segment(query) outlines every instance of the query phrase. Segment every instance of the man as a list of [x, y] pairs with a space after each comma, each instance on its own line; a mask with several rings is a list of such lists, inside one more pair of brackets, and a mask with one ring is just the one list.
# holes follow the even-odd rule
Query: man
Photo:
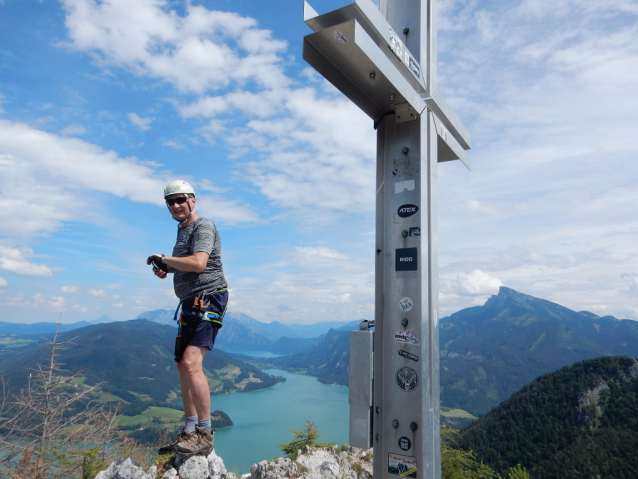
[[184, 428], [170, 446], [160, 449], [161, 453], [171, 450], [184, 454], [208, 453], [213, 448], [214, 438], [211, 429], [210, 388], [203, 371], [203, 360], [207, 352], [212, 349], [225, 312], [228, 300], [228, 292], [221, 261], [221, 241], [215, 225], [210, 221], [199, 216], [195, 211], [196, 200], [194, 188], [187, 181], [175, 180], [168, 184], [164, 190], [164, 197], [172, 218], [179, 222], [176, 243], [171, 256], [153, 255], [147, 259], [147, 264], [154, 264], [153, 271], [158, 278], [165, 279], [169, 273], [174, 273], [174, 290], [181, 302], [182, 311], [179, 321], [180, 326], [175, 348], [175, 359], [180, 378], [182, 395], [186, 420]]

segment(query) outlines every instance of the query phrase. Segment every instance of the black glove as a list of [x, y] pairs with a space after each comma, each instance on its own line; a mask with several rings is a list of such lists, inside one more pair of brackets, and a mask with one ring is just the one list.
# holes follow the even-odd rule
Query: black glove
[[160, 254], [154, 254], [150, 256], [149, 256], [147, 260], [147, 264], [151, 264], [156, 268], [161, 270], [165, 272], [168, 272], [168, 266], [164, 263], [163, 263], [162, 259], [164, 255]]

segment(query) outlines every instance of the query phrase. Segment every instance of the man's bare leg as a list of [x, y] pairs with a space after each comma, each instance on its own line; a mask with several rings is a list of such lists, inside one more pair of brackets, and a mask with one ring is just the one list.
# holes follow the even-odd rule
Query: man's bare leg
[[184, 406], [184, 411], [186, 416], [197, 416], [201, 419], [206, 418], [210, 416], [210, 390], [208, 382], [203, 371], [203, 359], [209, 349], [202, 347], [189, 345], [184, 352], [182, 360], [177, 366], [179, 372]]

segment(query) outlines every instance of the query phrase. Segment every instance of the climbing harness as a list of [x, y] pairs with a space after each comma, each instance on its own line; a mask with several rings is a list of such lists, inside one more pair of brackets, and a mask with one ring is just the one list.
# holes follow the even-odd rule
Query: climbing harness
[[[190, 312], [183, 310], [179, 313], [180, 308], [184, 301], [180, 301], [175, 312], [174, 320], [178, 322], [178, 313], [180, 314], [178, 334], [176, 340], [174, 353], [177, 364], [182, 360], [184, 352], [186, 348], [193, 338], [201, 321], [210, 321], [216, 323], [221, 327], [223, 317], [225, 310], [221, 314], [207, 310], [210, 305], [210, 301], [206, 302], [203, 300], [208, 299], [208, 294], [201, 292], [194, 298], [193, 305]], [[211, 292], [211, 294], [227, 291], [227, 289], [222, 289]]]

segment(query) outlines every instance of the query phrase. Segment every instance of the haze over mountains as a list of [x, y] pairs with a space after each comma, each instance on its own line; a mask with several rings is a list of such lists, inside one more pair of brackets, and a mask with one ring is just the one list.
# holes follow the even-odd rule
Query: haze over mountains
[[[476, 415], [482, 415], [538, 376], [554, 371], [578, 361], [595, 357], [624, 355], [638, 358], [638, 322], [598, 316], [592, 313], [573, 311], [554, 303], [517, 292], [502, 286], [497, 295], [491, 296], [484, 305], [465, 309], [440, 320], [441, 397], [444, 406], [462, 408]], [[313, 375], [323, 382], [348, 385], [350, 329], [358, 329], [359, 320], [348, 323], [320, 323], [313, 325], [286, 325], [276, 322], [266, 324], [240, 313], [228, 313], [217, 343], [217, 348], [249, 355], [254, 351], [267, 351], [287, 355], [280, 358], [258, 360], [260, 364]], [[28, 349], [35, 342], [32, 336], [7, 336], [6, 323], [0, 324], [0, 352]], [[150, 324], [163, 327], [167, 338], [174, 333], [173, 310], [156, 310], [141, 314]], [[125, 329], [126, 322], [113, 322], [108, 327]]]
[[[462, 408], [476, 415], [482, 415], [538, 376], [555, 371], [562, 367], [584, 359], [606, 356], [625, 355], [638, 358], [638, 322], [630, 320], [619, 320], [610, 316], [603, 317], [587, 312], [576, 312], [554, 303], [517, 292], [509, 288], [501, 287], [498, 294], [491, 297], [484, 305], [462, 310], [440, 321], [440, 351], [441, 399], [444, 406]], [[290, 356], [268, 360], [271, 365], [315, 375], [324, 382], [347, 385], [349, 360], [349, 332], [332, 330], [313, 348]]]
[[[129, 404], [140, 402], [155, 405], [165, 403], [169, 404], [178, 399], [179, 381], [173, 358], [173, 348], [176, 329], [144, 320], [130, 320], [89, 326], [61, 334], [59, 340], [73, 342], [58, 348], [58, 359], [67, 371], [80, 371], [84, 382], [91, 385], [104, 381], [103, 390], [110, 394], [110, 400], [120, 399]], [[280, 380], [263, 372], [255, 367], [229, 355], [218, 349], [214, 349], [205, 357], [204, 366], [213, 394], [219, 394], [260, 389], [272, 386]], [[29, 368], [35, 368], [38, 363], [47, 363], [50, 347], [43, 345], [0, 356], [0, 372], [13, 388], [20, 388], [29, 379]]]

